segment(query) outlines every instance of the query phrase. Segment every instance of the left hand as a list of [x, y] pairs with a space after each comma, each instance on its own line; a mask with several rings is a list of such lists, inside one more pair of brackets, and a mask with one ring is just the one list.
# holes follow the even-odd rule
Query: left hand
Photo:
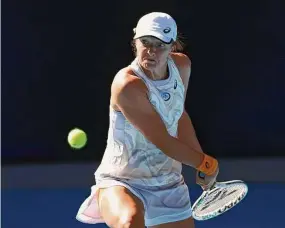
[[219, 172], [219, 167], [218, 167], [213, 175], [209, 176], [205, 174], [204, 174], [197, 170], [196, 175], [196, 183], [200, 185], [204, 191], [208, 190], [216, 183], [216, 179]]

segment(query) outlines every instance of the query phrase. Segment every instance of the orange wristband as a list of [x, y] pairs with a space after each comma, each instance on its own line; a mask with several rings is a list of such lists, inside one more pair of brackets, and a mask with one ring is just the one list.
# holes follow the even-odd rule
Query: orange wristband
[[209, 176], [215, 173], [216, 170], [218, 166], [218, 161], [214, 158], [205, 154], [204, 153], [204, 158], [202, 162], [197, 168], [197, 170], [198, 170]]

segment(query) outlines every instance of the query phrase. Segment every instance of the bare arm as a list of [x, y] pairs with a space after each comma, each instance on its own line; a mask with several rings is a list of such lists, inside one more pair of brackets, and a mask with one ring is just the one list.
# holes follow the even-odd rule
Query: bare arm
[[[209, 156], [204, 154], [201, 147], [196, 135], [192, 122], [185, 109], [179, 121], [178, 126], [178, 140], [183, 143], [205, 155], [203, 162], [199, 168], [197, 169], [208, 175], [206, 177], [201, 179], [198, 171], [196, 177], [197, 177], [196, 182], [201, 185], [204, 190], [212, 186], [215, 181], [219, 171], [218, 164], [217, 160]], [[179, 70], [181, 78], [184, 84], [185, 90], [185, 97], [186, 97], [191, 70], [191, 63], [190, 59], [186, 56], [182, 54], [173, 54], [173, 58]], [[210, 163], [211, 170], [210, 173], [207, 167]]]
[[187, 165], [197, 168], [203, 162], [203, 154], [189, 145], [170, 135], [169, 134], [165, 126], [158, 113], [157, 113], [147, 97], [147, 89], [144, 83], [139, 79], [131, 75], [121, 75], [119, 80], [112, 85], [112, 100], [128, 120], [150, 141], [168, 156]]
[[193, 126], [192, 122], [187, 112], [186, 113], [185, 109], [179, 121], [178, 126], [178, 139], [182, 142], [189, 145], [189, 146], [202, 153], [203, 153], [203, 151], [197, 138], [196, 133]]
[[[202, 149], [198, 140], [191, 120], [185, 109], [179, 121], [178, 126], [178, 138], [181, 142], [186, 144], [189, 146], [194, 148], [194, 149], [203, 153]], [[189, 58], [185, 55], [184, 54], [176, 53], [177, 54], [173, 54], [172, 58], [173, 58], [179, 70], [185, 89], [185, 98], [186, 98], [191, 70], [191, 62]]]

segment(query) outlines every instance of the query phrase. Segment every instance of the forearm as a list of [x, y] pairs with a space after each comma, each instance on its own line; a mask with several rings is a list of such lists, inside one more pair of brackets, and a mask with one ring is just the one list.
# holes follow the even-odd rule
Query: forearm
[[173, 137], [169, 135], [169, 138], [164, 140], [161, 144], [157, 144], [162, 151], [170, 157], [186, 165], [192, 166], [192, 167], [197, 169], [202, 163], [204, 159], [205, 155], [202, 149], [198, 140], [191, 120], [189, 116], [186, 111], [184, 111], [178, 123], [178, 133], [177, 138]]
[[185, 164], [193, 167], [196, 169], [206, 173], [210, 173], [214, 172], [218, 165], [216, 159], [213, 158], [203, 153], [202, 149], [196, 136], [195, 131], [190, 118], [188, 114], [187, 114], [185, 110], [182, 116], [179, 121], [178, 128], [178, 137], [176, 138], [169, 136], [169, 139], [164, 141], [160, 148], [166, 154], [176, 160]]
[[203, 153], [203, 151], [199, 142], [196, 135], [192, 122], [189, 116], [186, 111], [185, 109], [179, 121], [178, 126], [178, 140], [199, 152]]
[[170, 136], [169, 135], [169, 139], [165, 141], [160, 145], [158, 145], [161, 150], [168, 156], [184, 164], [192, 167], [196, 169], [198, 168], [201, 163], [202, 163], [204, 158], [204, 154], [194, 148], [174, 137]]

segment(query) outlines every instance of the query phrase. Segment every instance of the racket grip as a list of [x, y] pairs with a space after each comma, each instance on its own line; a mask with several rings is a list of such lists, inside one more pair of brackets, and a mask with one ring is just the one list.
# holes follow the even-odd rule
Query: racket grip
[[198, 173], [199, 178], [204, 179], [205, 179], [206, 175], [206, 174], [200, 171]]
[[203, 172], [199, 171], [198, 174], [199, 178], [204, 179], [205, 179], [206, 176]]

